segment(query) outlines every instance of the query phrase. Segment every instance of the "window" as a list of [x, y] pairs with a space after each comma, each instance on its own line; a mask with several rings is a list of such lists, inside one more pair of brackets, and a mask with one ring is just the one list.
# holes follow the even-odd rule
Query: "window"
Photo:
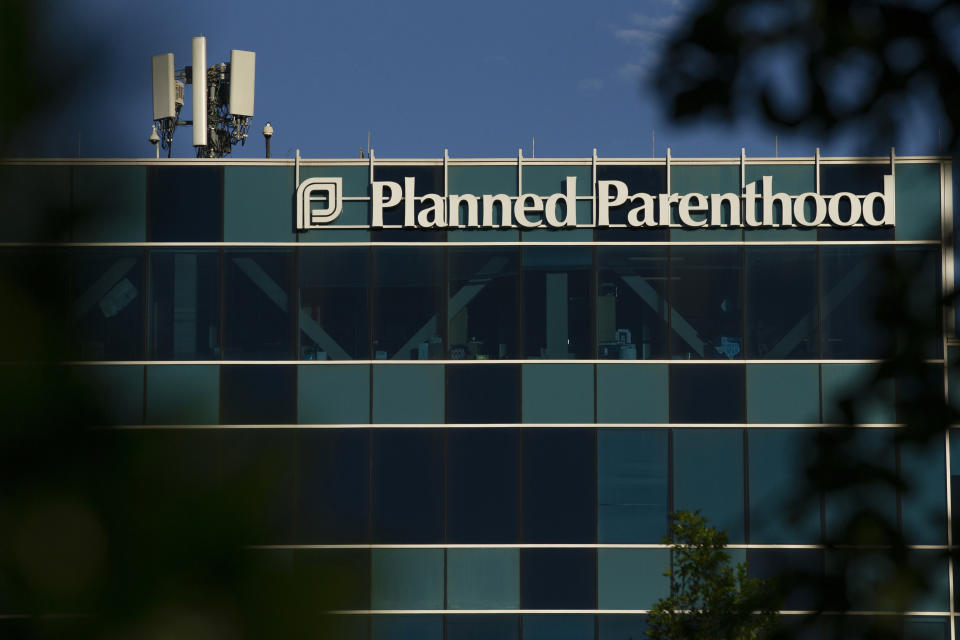
[[709, 429], [686, 428], [673, 430], [673, 455], [674, 509], [691, 511], [700, 510], [713, 526], [727, 530], [731, 542], [736, 543], [745, 541], [744, 518], [744, 492], [743, 431], [739, 429]]
[[491, 365], [479, 366], [465, 364], [463, 365], [446, 365], [446, 424], [478, 424], [482, 423], [515, 424], [520, 422], [520, 401], [521, 369], [520, 365]]
[[444, 307], [445, 296], [443, 292], [444, 257], [442, 250], [429, 247], [374, 247], [374, 312], [373, 317], [374, 359], [414, 360], [444, 359], [446, 352], [444, 337], [445, 330]]
[[670, 250], [671, 352], [676, 359], [743, 359], [742, 256], [740, 247], [694, 246], [671, 246]]
[[[666, 170], [664, 166], [638, 165], [598, 165], [596, 169], [597, 181], [617, 180], [626, 184], [628, 194], [645, 193], [653, 195], [666, 193]], [[601, 241], [633, 242], [642, 241], [667, 241], [668, 230], [659, 228], [602, 228], [597, 230], [597, 239]], [[610, 225], [626, 225], [629, 211], [639, 204], [629, 202], [610, 210]]]
[[372, 554], [372, 600], [371, 605], [373, 609], [442, 609], [444, 600], [444, 549], [373, 549]]
[[892, 248], [883, 246], [822, 246], [820, 250], [821, 258], [821, 277], [822, 357], [828, 359], [854, 359], [881, 358], [890, 348], [893, 337], [889, 330], [878, 324], [877, 305], [888, 273], [882, 265], [884, 260], [890, 260], [894, 254]]
[[521, 559], [521, 609], [596, 609], [596, 551], [592, 549], [528, 549], [520, 549]]
[[[891, 173], [890, 163], [882, 164], [820, 164], [820, 194], [827, 196], [843, 192], [848, 192], [858, 195], [865, 195], [874, 192], [883, 192], [883, 176]], [[841, 241], [894, 240], [894, 228], [875, 228], [862, 226], [847, 228], [838, 228], [830, 225], [819, 229], [819, 240]], [[839, 212], [841, 221], [850, 218], [850, 203], [845, 198], [840, 204]]]
[[640, 359], [664, 359], [668, 357], [667, 330], [668, 306], [666, 296], [667, 266], [667, 247], [598, 247], [597, 252], [599, 268], [596, 303], [598, 358], [627, 360]]
[[568, 428], [558, 429], [534, 428], [523, 431], [523, 542], [528, 543], [595, 543], [595, 452], [594, 433], [591, 429]]
[[294, 255], [291, 249], [252, 251], [236, 249], [224, 251], [225, 284], [224, 303], [224, 353], [226, 359], [279, 360], [293, 359], [296, 317], [291, 308], [294, 289]]
[[302, 247], [299, 254], [299, 294], [300, 359], [313, 360], [370, 359], [369, 293], [370, 249], [363, 247]]
[[224, 216], [224, 239], [228, 242], [294, 242], [294, 208], [291, 202], [291, 196], [295, 191], [293, 167], [281, 167], [261, 166], [253, 167], [229, 166], [224, 169], [224, 189], [225, 193]]
[[219, 424], [219, 397], [220, 371], [218, 365], [148, 365], [146, 369], [146, 424], [173, 425], [212, 425]]
[[658, 543], [667, 532], [668, 512], [668, 432], [661, 429], [599, 429], [598, 434], [598, 469], [597, 473], [598, 509], [598, 540], [602, 543]]
[[449, 248], [449, 286], [447, 301], [449, 359], [501, 359], [518, 357], [519, 312], [519, 253], [513, 248], [470, 248]]
[[575, 364], [523, 364], [522, 368], [523, 372], [523, 423], [594, 423], [594, 366]]
[[298, 423], [303, 424], [362, 424], [370, 422], [370, 367], [366, 365], [298, 365]]
[[451, 609], [518, 609], [520, 602], [519, 587], [519, 559], [520, 551], [516, 549], [448, 549], [447, 554], [447, 607]]
[[669, 393], [670, 397], [670, 421], [674, 423], [745, 423], [745, 369], [744, 365], [726, 364], [671, 364], [670, 369]]
[[754, 544], [818, 544], [821, 539], [820, 500], [808, 501], [802, 514], [794, 514], [790, 511], [802, 490], [802, 485], [798, 485], [798, 480], [804, 477], [805, 469], [811, 459], [815, 429], [794, 428], [790, 429], [756, 429], [748, 431], [749, 467], [750, 540]]
[[525, 247], [523, 251], [524, 347], [526, 358], [552, 359], [590, 358], [594, 352], [592, 323], [593, 317], [593, 251], [587, 247]]
[[819, 349], [818, 333], [819, 315], [817, 288], [817, 248], [806, 246], [747, 246], [746, 251], [746, 353], [748, 359], [793, 359], [818, 357]]
[[417, 544], [442, 542], [444, 537], [443, 524], [443, 433], [434, 429], [381, 429], [373, 431], [372, 452], [372, 518], [373, 543]]
[[299, 432], [297, 444], [298, 462], [298, 525], [297, 534], [303, 544], [361, 543], [368, 540], [369, 516], [370, 436], [368, 430], [334, 429], [330, 430], [306, 430]]
[[71, 312], [79, 339], [77, 357], [82, 360], [142, 360], [144, 355], [145, 270], [144, 252], [140, 249], [96, 249], [78, 249], [73, 255], [73, 280]]
[[296, 424], [296, 367], [292, 365], [225, 365], [221, 367], [220, 392], [221, 424]]
[[658, 599], [669, 596], [670, 580], [665, 574], [670, 568], [671, 551], [667, 549], [598, 549], [598, 608], [617, 610], [652, 609]]
[[223, 167], [209, 166], [178, 166], [164, 167], [152, 166], [147, 168], [148, 226], [148, 240], [152, 242], [220, 242], [223, 237]]
[[150, 250], [150, 317], [149, 348], [152, 360], [218, 360], [220, 355], [220, 253], [216, 250], [178, 250]]

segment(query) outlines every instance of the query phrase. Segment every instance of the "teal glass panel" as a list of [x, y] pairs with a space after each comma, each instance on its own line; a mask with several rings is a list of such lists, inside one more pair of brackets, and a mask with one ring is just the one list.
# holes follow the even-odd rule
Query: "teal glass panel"
[[447, 554], [447, 609], [515, 609], [519, 607], [519, 549], [448, 549]]
[[366, 365], [299, 365], [298, 370], [298, 423], [303, 424], [365, 424], [370, 422], [370, 368]]
[[370, 169], [368, 164], [348, 166], [306, 166], [301, 163], [300, 172], [300, 181], [316, 177], [342, 177], [343, 197], [369, 197], [369, 181]]
[[895, 239], [900, 240], [939, 240], [941, 220], [940, 185], [940, 165], [933, 163], [899, 164], [895, 168], [896, 210]]
[[294, 242], [294, 196], [296, 188], [294, 184], [294, 171], [292, 167], [239, 167], [227, 166], [224, 170], [224, 240], [228, 242]]
[[372, 554], [372, 598], [371, 605], [373, 609], [443, 609], [444, 549], [373, 549]]
[[566, 182], [568, 177], [576, 177], [576, 196], [592, 196], [592, 167], [588, 165], [571, 165], [541, 166], [525, 165], [522, 169], [522, 192], [544, 196], [566, 192]]
[[73, 169], [75, 212], [72, 240], [76, 242], [143, 242], [146, 238], [146, 171], [144, 167], [132, 166], [80, 166]]
[[897, 581], [893, 573], [888, 549], [826, 551], [826, 571], [828, 576], [846, 576], [846, 595], [852, 610], [869, 611], [891, 610], [900, 604], [893, 598], [903, 598], [903, 605], [907, 611], [927, 612], [947, 612], [949, 608], [948, 565], [945, 551], [908, 549], [907, 556], [900, 560], [928, 581], [927, 589], [915, 582]]
[[524, 423], [592, 423], [594, 419], [594, 365], [566, 364], [525, 364], [522, 368], [522, 414]]
[[212, 425], [219, 424], [219, 365], [151, 365], [146, 367], [146, 424], [173, 425]]
[[443, 636], [443, 617], [438, 615], [376, 615], [371, 617], [371, 640], [440, 640]]
[[910, 489], [901, 495], [901, 519], [904, 535], [908, 544], [939, 545], [946, 544], [946, 464], [945, 444], [941, 438], [935, 438], [921, 447], [910, 443], [900, 443], [900, 474]]
[[819, 423], [819, 370], [816, 364], [747, 364], [746, 371], [747, 419], [748, 423]]
[[670, 580], [665, 574], [670, 567], [670, 551], [666, 549], [598, 549], [598, 608], [627, 610], [642, 609], [652, 609], [657, 600], [669, 596]]
[[[757, 193], [762, 193], [762, 178], [769, 175], [772, 179], [773, 194], [784, 193], [793, 196], [816, 191], [816, 169], [814, 163], [795, 165], [745, 165], [745, 184], [756, 183]], [[817, 229], [775, 228], [773, 229], [745, 229], [745, 240], [750, 241], [770, 240], [775, 241], [788, 241], [817, 240]], [[774, 206], [775, 221], [779, 224], [783, 221], [778, 206]], [[762, 210], [758, 204], [757, 216], [762, 215]]]
[[815, 544], [820, 542], [820, 524], [819, 499], [809, 504], [798, 520], [793, 519], [790, 512], [802, 487], [802, 482], [815, 430], [811, 429], [753, 429], [748, 432], [749, 474], [750, 542], [757, 544]]
[[522, 620], [523, 630], [523, 640], [594, 640], [595, 623], [593, 615], [537, 614], [533, 615], [524, 615]]
[[730, 543], [744, 542], [744, 487], [743, 432], [738, 429], [715, 429], [685, 428], [673, 430], [673, 454], [674, 508], [678, 510], [701, 511], [713, 526], [728, 530]]
[[[821, 393], [823, 422], [828, 423], [845, 423], [845, 417], [838, 403], [850, 394], [859, 390], [870, 380], [874, 373], [876, 365], [870, 364], [847, 363], [843, 364], [821, 364]], [[860, 424], [891, 424], [895, 422], [894, 385], [890, 382], [877, 391], [868, 401], [863, 402], [856, 418]]]
[[907, 617], [904, 624], [904, 640], [946, 640], [949, 636], [949, 623], [947, 618], [929, 616], [931, 617]]
[[400, 364], [398, 365], [373, 365], [373, 422], [380, 424], [442, 424], [444, 420], [444, 366]]
[[[522, 237], [524, 242], [589, 242], [593, 241], [594, 230], [592, 226], [585, 228], [572, 228], [554, 229], [546, 226], [546, 222], [542, 222], [544, 226], [534, 229], [522, 231]], [[591, 201], [577, 200], [576, 205], [576, 219], [578, 225], [592, 225], [593, 217]], [[558, 220], [563, 213], [562, 207], [558, 204]]]
[[597, 369], [597, 422], [602, 423], [669, 423], [669, 374], [668, 365], [658, 364], [627, 365], [623, 364], [598, 364]]
[[480, 196], [487, 194], [505, 194], [511, 196], [517, 196], [517, 182], [518, 174], [517, 165], [486, 166], [464, 166], [450, 165], [447, 170], [448, 188], [448, 193], [457, 195], [468, 194]]
[[658, 543], [667, 532], [668, 496], [668, 431], [656, 429], [600, 429], [598, 433], [598, 464], [597, 479], [598, 501], [598, 542], [603, 543]]
[[[897, 521], [897, 498], [895, 489], [889, 485], [879, 486], [875, 483], [866, 483], [827, 493], [824, 498], [826, 531], [829, 538], [835, 539], [843, 535], [852, 518], [861, 510], [871, 510], [891, 526], [895, 526]], [[893, 429], [857, 429], [849, 442], [845, 443], [842, 451], [834, 451], [831, 455], [840, 455], [854, 468], [859, 465], [881, 467], [894, 474], [896, 470], [894, 435]]]
[[70, 232], [68, 215], [71, 202], [70, 185], [71, 167], [39, 165], [35, 166], [19, 165], [0, 166], [0, 183], [4, 190], [3, 201], [0, 205], [0, 214], [3, 218], [3, 223], [0, 227], [0, 241], [7, 242], [51, 241], [66, 241]]
[[[670, 169], [670, 188], [672, 193], [683, 195], [688, 193], [717, 194], [729, 193], [740, 194], [740, 165], [672, 165]], [[670, 241], [706, 241], [735, 242], [743, 239], [743, 231], [739, 228], [712, 228], [696, 229], [670, 228]], [[729, 212], [724, 215], [724, 222], [729, 222]]]
[[647, 637], [647, 616], [643, 614], [614, 614], [612, 615], [598, 615], [598, 640], [642, 640]]
[[144, 377], [144, 365], [105, 365], [103, 366], [84, 366], [74, 368], [74, 373], [78, 379], [87, 381], [88, 387], [93, 396], [95, 406], [99, 407], [101, 417], [106, 425], [138, 425], [143, 423]]

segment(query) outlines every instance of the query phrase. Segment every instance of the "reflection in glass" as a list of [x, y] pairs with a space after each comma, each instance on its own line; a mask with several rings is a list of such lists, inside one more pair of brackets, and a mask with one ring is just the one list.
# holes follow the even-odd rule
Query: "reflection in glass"
[[861, 246], [821, 246], [821, 277], [822, 357], [829, 359], [858, 359], [882, 357], [889, 349], [892, 339], [890, 331], [878, 324], [876, 307], [879, 295], [884, 285], [885, 272], [881, 265], [882, 258], [892, 256], [892, 247], [859, 245]]
[[71, 309], [79, 339], [78, 358], [84, 360], [136, 360], [144, 358], [144, 255], [142, 249], [78, 250], [73, 257], [73, 282]]
[[219, 303], [220, 273], [220, 256], [218, 250], [152, 250], [150, 256], [149, 350], [151, 359], [176, 360], [204, 360], [219, 359], [220, 315]]
[[671, 319], [671, 349], [674, 359], [743, 359], [743, 323], [741, 265], [741, 249], [737, 247], [689, 246], [671, 246], [670, 291], [672, 308]]
[[292, 249], [271, 250], [227, 250], [224, 255], [225, 286], [224, 305], [224, 356], [229, 359], [291, 359], [294, 351], [294, 316], [290, 309], [294, 283], [294, 258]]
[[447, 303], [449, 359], [493, 359], [516, 358], [519, 315], [519, 252], [512, 248], [470, 248], [449, 248], [449, 290]]
[[746, 357], [752, 359], [785, 359], [816, 358], [818, 354], [817, 248], [812, 246], [751, 246], [746, 248], [746, 290], [747, 294], [746, 319]]
[[635, 247], [599, 247], [598, 252], [597, 329], [598, 355], [599, 359], [662, 359], [667, 357], [667, 308], [666, 295], [667, 247]]
[[344, 360], [369, 358], [369, 249], [362, 247], [302, 247], [299, 256], [299, 279], [300, 301], [299, 319], [300, 335], [300, 358], [308, 360]]
[[524, 348], [526, 357], [552, 359], [590, 358], [594, 352], [592, 324], [593, 298], [593, 251], [588, 247], [524, 247], [523, 252]]
[[445, 359], [444, 336], [443, 251], [431, 247], [374, 247], [374, 311], [373, 315], [374, 359], [414, 360]]

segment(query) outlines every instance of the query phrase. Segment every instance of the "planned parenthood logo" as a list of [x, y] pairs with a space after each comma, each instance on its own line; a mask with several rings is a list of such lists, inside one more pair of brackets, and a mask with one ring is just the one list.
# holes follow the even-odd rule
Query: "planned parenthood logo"
[[297, 229], [302, 230], [319, 229], [335, 220], [340, 215], [342, 208], [342, 177], [318, 177], [304, 180], [297, 189], [296, 199], [297, 203]]

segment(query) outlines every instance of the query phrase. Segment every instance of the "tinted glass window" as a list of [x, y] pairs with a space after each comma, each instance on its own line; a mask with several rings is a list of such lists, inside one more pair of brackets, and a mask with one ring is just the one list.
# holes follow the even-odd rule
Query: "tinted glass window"
[[[596, 169], [597, 181], [617, 180], [626, 184], [628, 194], [644, 193], [656, 196], [666, 191], [666, 170], [664, 166], [608, 165], [598, 165]], [[668, 229], [621, 228], [597, 229], [598, 241], [666, 241]], [[610, 225], [626, 225], [630, 209], [639, 206], [639, 203], [632, 203], [628, 200], [626, 204], [610, 209]]]
[[821, 283], [822, 353], [824, 358], [851, 359], [879, 358], [890, 349], [892, 338], [889, 330], [879, 325], [877, 304], [888, 272], [882, 264], [893, 256], [892, 248], [881, 246], [821, 246]]
[[805, 610], [814, 609], [819, 601], [817, 593], [810, 587], [788, 586], [797, 584], [800, 576], [823, 572], [823, 551], [819, 549], [747, 549], [748, 572], [753, 577], [770, 581], [770, 586], [781, 589], [782, 609], [793, 610]]
[[374, 247], [374, 299], [373, 312], [374, 359], [410, 360], [445, 359], [444, 334], [443, 251], [428, 247], [386, 248]]
[[727, 530], [732, 543], [745, 541], [744, 512], [744, 468], [743, 431], [739, 429], [712, 429], [685, 428], [673, 430], [673, 507], [678, 510], [701, 511], [713, 526]]
[[199, 360], [213, 360], [220, 358], [220, 253], [216, 250], [195, 251], [181, 250], [151, 250], [150, 255], [150, 324], [149, 347], [152, 359]]
[[494, 359], [517, 358], [520, 290], [518, 250], [509, 248], [450, 248], [449, 253], [449, 287], [447, 303], [450, 359]]
[[520, 627], [519, 616], [513, 615], [451, 615], [446, 618], [446, 640], [515, 640], [519, 639]]
[[87, 249], [76, 251], [73, 257], [73, 288], [70, 313], [74, 319], [79, 341], [78, 358], [85, 360], [142, 360], [144, 353], [144, 275], [144, 255], [142, 249]]
[[554, 429], [537, 428], [525, 430], [523, 436], [523, 540], [527, 543], [591, 543], [595, 541], [595, 448], [594, 431], [586, 429]]
[[223, 239], [223, 168], [210, 166], [202, 167], [181, 167], [149, 167], [147, 171], [148, 225], [148, 240], [152, 242], [217, 242]]
[[817, 358], [819, 346], [818, 335], [819, 315], [817, 289], [817, 248], [805, 246], [751, 246], [746, 248], [746, 357], [750, 359], [774, 359]]
[[658, 543], [667, 532], [668, 496], [668, 447], [666, 430], [601, 429], [598, 433], [598, 466], [597, 475], [598, 507], [598, 540], [602, 543]]
[[525, 247], [523, 251], [524, 349], [526, 357], [554, 359], [589, 358], [594, 352], [592, 324], [593, 316], [593, 251], [587, 247]]
[[514, 424], [521, 422], [520, 407], [520, 365], [487, 365], [483, 366], [465, 365], [446, 365], [446, 422], [463, 424], [492, 423]]
[[434, 543], [443, 541], [443, 433], [434, 429], [387, 429], [373, 431], [372, 454], [372, 543]]
[[942, 329], [941, 284], [940, 273], [941, 269], [940, 252], [937, 247], [921, 246], [899, 246], [896, 250], [897, 273], [907, 280], [908, 286], [903, 310], [907, 312], [909, 326], [905, 323], [898, 336], [899, 347], [920, 350], [926, 358], [940, 358], [942, 351]]
[[294, 352], [294, 329], [296, 319], [291, 307], [294, 290], [294, 256], [291, 248], [266, 251], [226, 250], [224, 254], [224, 356], [229, 359], [292, 359]]
[[598, 252], [597, 325], [598, 357], [602, 359], [664, 359], [668, 357], [667, 340], [667, 304], [665, 283], [667, 279], [667, 247], [599, 247]]
[[448, 542], [460, 544], [473, 543], [513, 543], [520, 541], [520, 469], [521, 447], [520, 431], [516, 429], [451, 429], [447, 436], [447, 512]]
[[698, 247], [676, 246], [670, 248], [670, 297], [672, 308], [670, 316], [671, 338], [671, 352], [676, 359], [728, 359], [743, 358], [742, 259], [741, 249], [737, 247]]
[[[429, 194], [436, 194], [444, 198], [445, 190], [443, 177], [444, 173], [442, 166], [394, 166], [374, 165], [374, 182], [390, 181], [399, 184], [406, 198], [405, 178], [413, 178], [415, 182], [414, 195], [420, 197]], [[411, 242], [444, 241], [446, 236], [444, 230], [419, 229], [415, 230], [402, 229], [373, 229], [371, 240], [378, 242]], [[398, 205], [384, 209], [383, 221], [385, 225], [402, 225], [404, 221], [404, 204], [402, 200]], [[414, 206], [417, 213], [425, 206], [417, 201]]]
[[[883, 176], [892, 173], [889, 163], [876, 165], [856, 164], [820, 164], [820, 194], [827, 196], [843, 192], [848, 192], [862, 196], [874, 192], [883, 192]], [[819, 240], [845, 241], [888, 240], [894, 239], [894, 228], [875, 228], [862, 226], [847, 228], [829, 226], [819, 228]], [[840, 204], [840, 220], [848, 220], [850, 215], [850, 204], [845, 198]]]
[[755, 429], [748, 433], [749, 467], [750, 542], [760, 544], [817, 544], [821, 538], [820, 501], [806, 502], [802, 511], [791, 509], [802, 489], [798, 484], [798, 479], [803, 478], [810, 454], [815, 429]]
[[683, 365], [674, 364], [670, 366], [670, 421], [674, 423], [710, 423], [745, 422], [745, 367], [741, 365], [699, 365], [695, 364]]
[[221, 424], [296, 424], [296, 367], [292, 365], [226, 365], [221, 367], [220, 394]]
[[521, 609], [592, 609], [596, 607], [596, 551], [592, 549], [521, 549]]
[[370, 251], [366, 247], [302, 247], [299, 256], [300, 315], [300, 359], [330, 359], [334, 360], [369, 359], [369, 289]]
[[342, 543], [358, 543], [368, 540], [369, 522], [369, 431], [348, 429], [344, 430], [301, 430], [298, 439], [298, 538], [305, 544]]

